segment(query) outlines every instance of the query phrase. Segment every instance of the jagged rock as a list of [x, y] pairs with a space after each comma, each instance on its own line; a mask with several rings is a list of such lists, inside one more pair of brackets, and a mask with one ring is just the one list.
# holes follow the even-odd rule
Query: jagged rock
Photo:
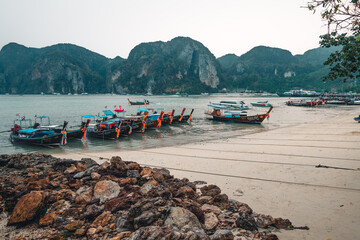
[[127, 176], [131, 178], [140, 178], [141, 177], [138, 171], [139, 170], [127, 170]]
[[13, 224], [25, 222], [33, 219], [39, 212], [42, 208], [43, 207], [44, 193], [41, 191], [33, 191], [21, 197], [17, 203], [9, 220], [9, 224]]
[[92, 199], [93, 193], [92, 188], [88, 186], [84, 186], [82, 187], [81, 187], [76, 191], [75, 202], [80, 204], [84, 204], [88, 202]]
[[253, 213], [253, 211], [247, 204], [239, 202], [235, 202], [235, 204], [234, 204], [236, 208], [239, 212], [239, 213], [249, 215]]
[[125, 171], [129, 169], [128, 168], [125, 162], [123, 161], [122, 160], [119, 156], [115, 156], [117, 157], [112, 157], [110, 161], [110, 167], [114, 169], [117, 169], [121, 171]]
[[258, 230], [255, 222], [254, 218], [248, 215], [241, 215], [243, 216], [239, 216], [236, 220], [236, 226], [239, 228], [251, 231], [256, 231]]
[[274, 226], [279, 229], [289, 229], [293, 228], [293, 226], [290, 220], [286, 219], [279, 218], [275, 218], [274, 221]]
[[201, 229], [201, 225], [198, 219], [193, 213], [186, 209], [179, 207], [173, 207], [170, 209], [170, 213], [163, 224], [166, 226], [176, 227], [180, 229], [184, 227], [198, 228]]
[[221, 209], [218, 207], [214, 205], [204, 204], [201, 208], [205, 213], [209, 213], [212, 212], [217, 215], [219, 215], [221, 213]]
[[205, 230], [211, 230], [215, 229], [219, 222], [215, 214], [211, 212], [209, 213], [205, 213], [205, 220], [204, 222]]
[[152, 240], [162, 239], [171, 240], [187, 239], [196, 240], [208, 240], [209, 238], [204, 232], [203, 230], [197, 229], [188, 229], [185, 231], [179, 230], [175, 228], [164, 227], [154, 226], [146, 226], [148, 227], [143, 227], [132, 233], [129, 239], [130, 240], [141, 240], [145, 239]]
[[257, 214], [253, 214], [254, 219], [257, 226], [257, 227], [262, 228], [266, 228], [270, 226], [275, 224], [275, 221], [273, 217], [269, 215]]
[[200, 190], [202, 194], [202, 195], [207, 196], [215, 196], [220, 194], [221, 193], [221, 189], [218, 186], [214, 185], [206, 185], [208, 186], [204, 186], [200, 188]]
[[77, 221], [72, 221], [72, 222], [64, 226], [65, 229], [69, 231], [74, 231], [81, 228], [84, 225], [85, 221], [81, 221], [75, 220]]
[[197, 195], [196, 193], [191, 187], [187, 186], [182, 186], [184, 187], [181, 187], [178, 191], [176, 195], [178, 197], [187, 197], [192, 198], [196, 196]]
[[160, 213], [153, 209], [149, 210], [144, 212], [139, 216], [134, 219], [134, 225], [135, 229], [137, 229], [144, 226], [147, 226], [156, 221], [161, 215]]
[[95, 205], [97, 204], [92, 204], [87, 206], [86, 206], [84, 210], [83, 211], [83, 216], [88, 219], [92, 219], [96, 217], [102, 213], [103, 209], [99, 206]]
[[157, 187], [151, 184], [144, 184], [140, 189], [140, 194], [142, 195], [146, 195], [151, 191], [158, 188], [155, 188]]
[[106, 200], [111, 199], [117, 197], [121, 189], [119, 185], [115, 182], [107, 180], [105, 180], [97, 182], [94, 188], [94, 198], [99, 198], [101, 203], [104, 203]]
[[70, 166], [72, 167], [67, 168], [64, 172], [64, 174], [71, 174], [77, 171], [77, 169], [75, 165], [74, 164]]
[[52, 213], [46, 213], [41, 219], [40, 217], [39, 224], [40, 226], [44, 226], [43, 227], [52, 225], [55, 220], [55, 218], [56, 216], [54, 212], [50, 212]]
[[101, 226], [103, 227], [109, 223], [112, 217], [111, 212], [107, 211], [104, 212], [100, 215], [93, 221], [92, 226], [96, 227]]
[[233, 233], [229, 230], [218, 230], [209, 238], [212, 240], [233, 240], [234, 238], [234, 237]]
[[213, 202], [213, 197], [209, 196], [201, 196], [196, 200], [201, 204], [212, 204]]
[[133, 226], [125, 217], [119, 217], [116, 222], [116, 231], [120, 233], [126, 231], [132, 230]]
[[96, 180], [100, 179], [101, 177], [101, 175], [100, 174], [96, 172], [92, 172], [91, 175], [91, 179]]

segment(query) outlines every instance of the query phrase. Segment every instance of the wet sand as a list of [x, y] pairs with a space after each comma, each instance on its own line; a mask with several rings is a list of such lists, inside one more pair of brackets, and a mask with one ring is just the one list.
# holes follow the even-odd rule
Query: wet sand
[[[308, 226], [310, 230], [283, 231], [276, 234], [282, 239], [357, 239], [360, 235], [360, 124], [352, 119], [360, 112], [354, 108], [345, 115], [339, 116], [323, 121], [284, 126], [276, 129], [239, 137], [199, 143], [133, 151], [119, 151], [89, 153], [79, 152], [53, 155], [57, 157], [77, 159], [88, 157], [101, 162], [112, 156], [119, 155], [126, 161], [136, 161], [141, 164], [153, 167], [164, 167], [169, 169], [173, 175], [179, 178], [186, 177], [192, 181], [199, 180], [205, 181], [209, 184], [216, 184], [231, 198], [248, 204], [255, 211], [276, 217], [289, 218], [295, 226]], [[315, 168], [318, 164], [345, 169], [327, 168]]]

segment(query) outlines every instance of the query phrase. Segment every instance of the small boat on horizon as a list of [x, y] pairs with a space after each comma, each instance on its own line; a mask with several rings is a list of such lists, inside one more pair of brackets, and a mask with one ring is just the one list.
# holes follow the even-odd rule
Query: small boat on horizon
[[150, 104], [149, 100], [144, 99], [144, 101], [130, 101], [129, 97], [128, 100], [128, 101], [130, 105], [145, 105], [145, 106]]

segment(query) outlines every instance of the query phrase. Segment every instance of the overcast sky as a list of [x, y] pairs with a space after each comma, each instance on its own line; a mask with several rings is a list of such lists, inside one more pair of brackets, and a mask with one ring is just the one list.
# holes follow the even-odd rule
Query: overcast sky
[[59, 43], [73, 43], [111, 58], [118, 56], [126, 58], [133, 47], [143, 42], [168, 41], [178, 36], [186, 36], [201, 42], [217, 57], [230, 53], [240, 55], [259, 45], [282, 48], [290, 51], [294, 54], [301, 54], [308, 50], [319, 46], [319, 36], [327, 31], [318, 13], [314, 14], [301, 6], [305, 6], [307, 1], [302, 0], [158, 0], [60, 0], [0, 0], [0, 48], [12, 41], [30, 47], [43, 47]]

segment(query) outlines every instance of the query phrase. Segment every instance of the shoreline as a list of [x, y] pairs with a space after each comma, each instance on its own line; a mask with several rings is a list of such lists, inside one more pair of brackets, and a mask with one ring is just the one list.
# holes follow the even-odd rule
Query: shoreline
[[[76, 159], [91, 158], [100, 163], [113, 156], [119, 156], [125, 161], [135, 161], [144, 166], [168, 168], [176, 178], [187, 178], [191, 181], [201, 180], [211, 184], [216, 184], [231, 198], [251, 205], [254, 211], [278, 217], [288, 218], [297, 226], [308, 226], [311, 230], [282, 231], [276, 234], [282, 239], [355, 239], [360, 233], [358, 228], [360, 211], [360, 173], [358, 169], [360, 165], [360, 135], [359, 124], [352, 119], [359, 114], [356, 109], [349, 109], [348, 114], [328, 119], [324, 123], [314, 122], [305, 122], [301, 124], [283, 126], [262, 132], [225, 139], [176, 146], [127, 151], [118, 151], [54, 154], [55, 157]], [[319, 164], [334, 168], [315, 168]]]

